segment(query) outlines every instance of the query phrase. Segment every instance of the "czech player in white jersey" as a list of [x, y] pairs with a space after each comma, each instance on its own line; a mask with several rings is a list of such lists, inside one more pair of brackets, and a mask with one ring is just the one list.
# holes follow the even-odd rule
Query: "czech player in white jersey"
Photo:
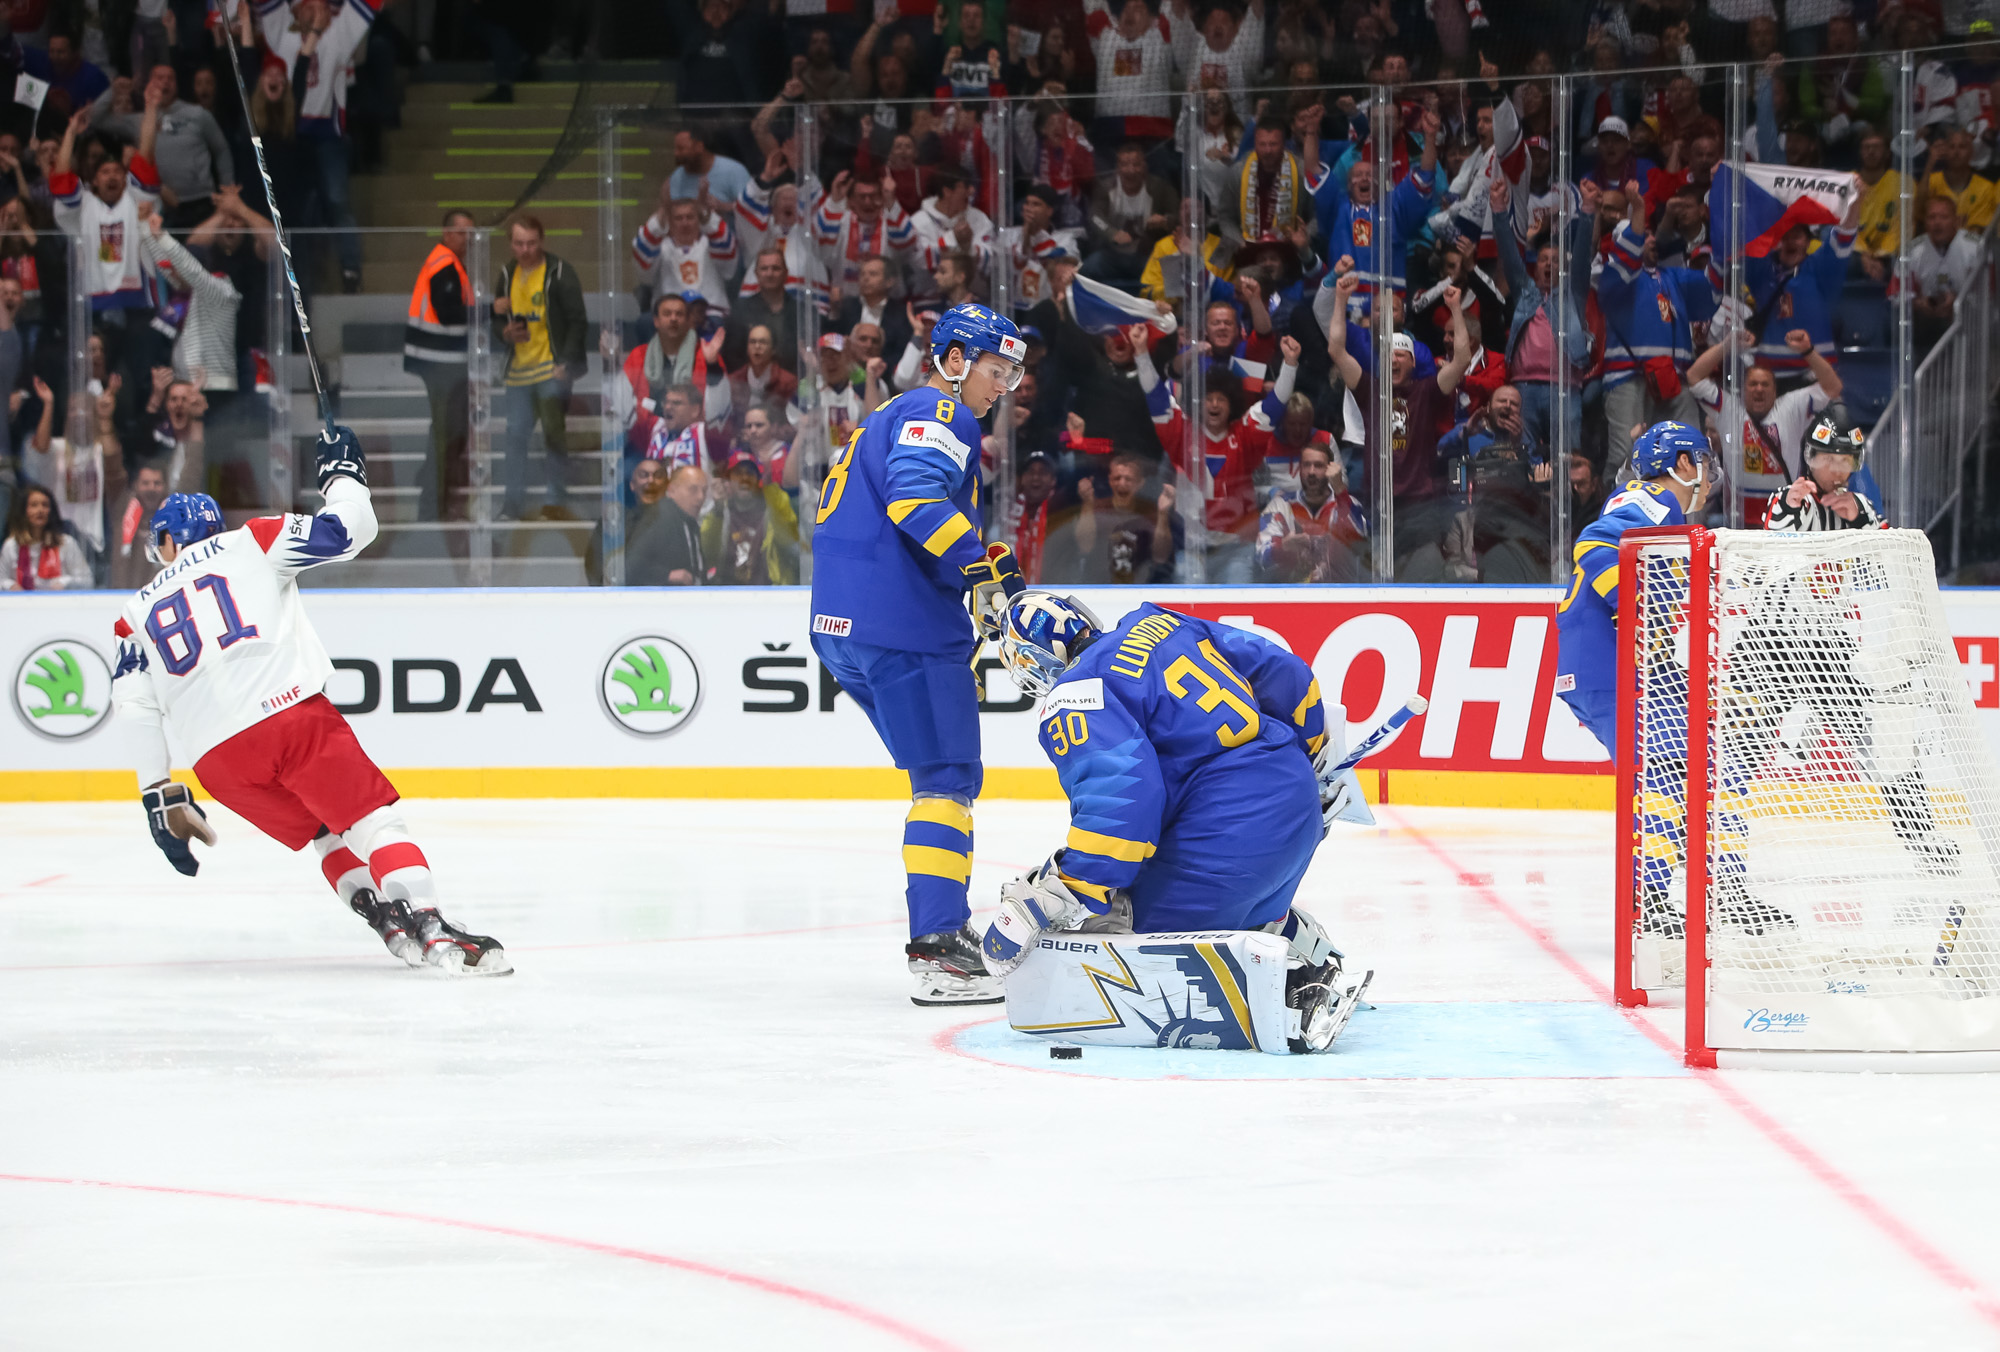
[[120, 643], [112, 690], [121, 719], [129, 726], [149, 826], [170, 863], [185, 876], [199, 870], [188, 839], [214, 845], [216, 836], [185, 786], [170, 781], [165, 729], [170, 723], [205, 789], [217, 800], [293, 851], [313, 845], [331, 886], [403, 962], [464, 974], [499, 975], [513, 970], [496, 940], [458, 930], [440, 916], [432, 873], [396, 807], [400, 795], [360, 746], [347, 722], [322, 692], [333, 668], [302, 607], [295, 579], [304, 569], [354, 558], [378, 535], [360, 447], [350, 428], [324, 433], [318, 447], [318, 485], [327, 503], [320, 513], [263, 517], [229, 532], [214, 499], [200, 493], [168, 496], [149, 521], [147, 553], [163, 569], [128, 604], [114, 628]]

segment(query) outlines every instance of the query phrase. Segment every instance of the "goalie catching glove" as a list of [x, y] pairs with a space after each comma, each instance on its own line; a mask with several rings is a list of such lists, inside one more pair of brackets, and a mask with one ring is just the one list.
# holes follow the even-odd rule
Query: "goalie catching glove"
[[1002, 883], [1000, 907], [985, 936], [981, 949], [989, 973], [1003, 977], [1021, 965], [1034, 941], [1045, 931], [1070, 928], [1094, 912], [1069, 889], [1059, 878], [1060, 851], [1025, 876]]
[[186, 785], [168, 782], [143, 790], [142, 800], [148, 816], [149, 827], [156, 842], [174, 868], [185, 876], [195, 876], [199, 866], [187, 841], [193, 837], [212, 847], [217, 838], [200, 807], [194, 803]]
[[1012, 550], [1005, 543], [993, 543], [982, 558], [963, 570], [971, 591], [971, 611], [979, 637], [983, 640], [997, 638], [1001, 634], [1011, 599], [1024, 590], [1026, 584]]

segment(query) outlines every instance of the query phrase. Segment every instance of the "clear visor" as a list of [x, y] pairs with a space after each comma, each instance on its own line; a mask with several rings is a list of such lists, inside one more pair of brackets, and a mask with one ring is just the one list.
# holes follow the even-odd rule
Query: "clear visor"
[[995, 353], [982, 352], [974, 360], [973, 367], [998, 383], [1005, 392], [1012, 392], [1017, 389], [1023, 377], [1024, 369], [1020, 364], [1011, 361]]
[[1066, 668], [1050, 651], [1004, 636], [1000, 644], [1000, 654], [1004, 668], [1018, 689], [1029, 696], [1038, 698], [1046, 694], [1061, 677]]
[[157, 567], [165, 567], [165, 561], [161, 555], [160, 548], [161, 534], [149, 531], [145, 545], [145, 555], [148, 561]]

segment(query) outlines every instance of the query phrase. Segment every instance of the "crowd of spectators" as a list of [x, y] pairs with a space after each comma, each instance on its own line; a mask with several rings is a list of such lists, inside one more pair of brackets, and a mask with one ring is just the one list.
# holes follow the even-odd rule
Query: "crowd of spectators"
[[[1732, 332], [1743, 364], [1744, 463], [1731, 486], [1754, 521], [1770, 491], [1799, 477], [1798, 409], [1843, 399], [1864, 427], [1885, 401], [1900, 180], [1891, 158], [1898, 50], [1917, 47], [1918, 182], [1910, 265], [1919, 342], [1936, 342], [1983, 263], [1978, 236], [1999, 207], [1991, 91], [2000, 63], [1992, 26], [1967, 10], [1949, 31], [1932, 0], [1608, 0], [1547, 6], [1512, 0], [1123, 0], [885, 3], [808, 14], [754, 0], [708, 0], [679, 9], [684, 104], [761, 101], [754, 111], [690, 110], [673, 143], [675, 167], [632, 246], [640, 294], [676, 350], [629, 360], [628, 459], [659, 458], [707, 473], [706, 513], [721, 511], [724, 481], [754, 460], [794, 507], [777, 548], [793, 549], [799, 494], [867, 408], [924, 378], [927, 331], [942, 309], [967, 298], [1010, 303], [1029, 343], [1028, 375], [985, 448], [1000, 494], [986, 505], [989, 532], [1012, 540], [1033, 582], [1185, 580], [1193, 537], [1208, 581], [1360, 581], [1374, 574], [1376, 305], [1391, 306], [1393, 577], [1411, 581], [1547, 581], [1552, 495], [1566, 491], [1571, 532], [1588, 523], [1620, 479], [1636, 429], [1670, 416], [1719, 433]], [[1710, 191], [1724, 157], [1724, 62], [1746, 70], [1748, 161], [1853, 174], [1854, 207], [1834, 224], [1797, 226], [1743, 266], [1743, 293], [1731, 297], [1727, 250], [1711, 248]], [[1195, 106], [1197, 171], [1183, 163], [1175, 118]], [[1570, 73], [1573, 126], [1556, 128], [1552, 76]], [[1387, 128], [1369, 127], [1374, 85], [1389, 86]], [[1375, 130], [1389, 136], [1390, 181], [1377, 183]], [[808, 163], [797, 132], [806, 105], [818, 128]], [[1201, 408], [1184, 408], [1190, 363], [1200, 363]], [[813, 306], [815, 346], [800, 352], [801, 306]], [[1561, 137], [1572, 148], [1570, 181], [1555, 177]], [[728, 580], [711, 557], [689, 580]], [[1202, 197], [1197, 240], [1187, 184]]]
[[[240, 515], [271, 503], [261, 465], [267, 458], [271, 372], [266, 331], [276, 237], [250, 137], [261, 137], [278, 206], [289, 226], [326, 228], [302, 246], [299, 273], [309, 288], [320, 271], [350, 292], [359, 288], [361, 255], [348, 189], [358, 138], [394, 113], [381, 91], [395, 56], [376, 29], [372, 0], [270, 0], [213, 6], [176, 0], [123, 6], [34, 1], [10, 6], [0, 42], [0, 88], [18, 95], [0, 111], [0, 395], [8, 400], [0, 441], [0, 498], [8, 544], [0, 590], [139, 585], [153, 573], [144, 551], [144, 520], [168, 492], [205, 491]], [[70, 356], [80, 335], [90, 356], [82, 385], [74, 383]], [[71, 293], [80, 286], [89, 329], [72, 333]], [[248, 110], [235, 91], [229, 45], [251, 90]]]

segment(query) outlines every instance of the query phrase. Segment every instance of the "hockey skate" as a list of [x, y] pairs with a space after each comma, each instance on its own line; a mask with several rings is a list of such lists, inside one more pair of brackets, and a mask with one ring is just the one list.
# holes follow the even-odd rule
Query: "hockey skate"
[[988, 973], [981, 952], [981, 940], [968, 923], [956, 931], [939, 931], [914, 938], [905, 945], [909, 970], [916, 979], [916, 989], [910, 999], [920, 1007], [1003, 1003], [1005, 997], [1001, 979]]
[[1685, 919], [1683, 914], [1669, 899], [1665, 892], [1656, 888], [1646, 888], [1641, 903], [1641, 935], [1677, 940], [1685, 939]]
[[1328, 1051], [1359, 1007], [1373, 976], [1373, 970], [1366, 971], [1358, 983], [1343, 987], [1343, 973], [1339, 958], [1335, 957], [1317, 967], [1300, 966], [1289, 971], [1286, 980], [1286, 1005], [1298, 1013], [1298, 1034], [1287, 1039], [1289, 1049], [1295, 1055]]
[[373, 889], [361, 888], [356, 890], [349, 903], [353, 911], [364, 919], [383, 941], [391, 954], [412, 967], [424, 966], [423, 948], [416, 935], [416, 922], [405, 903], [399, 900], [381, 898]]
[[450, 924], [433, 908], [414, 912], [415, 929], [424, 962], [452, 974], [487, 976], [510, 974], [513, 970], [502, 946], [493, 938], [470, 934]]

